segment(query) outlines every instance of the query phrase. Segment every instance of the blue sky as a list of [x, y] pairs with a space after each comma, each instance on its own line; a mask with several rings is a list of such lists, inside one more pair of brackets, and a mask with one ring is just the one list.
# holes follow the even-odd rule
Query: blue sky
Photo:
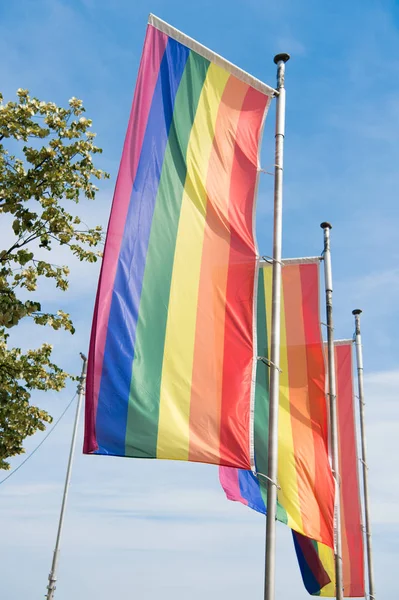
[[[106, 224], [132, 98], [148, 13], [152, 12], [272, 86], [275, 82], [274, 53], [287, 50], [293, 56], [287, 67], [287, 126], [285, 164], [283, 256], [318, 255], [322, 248], [321, 220], [333, 223], [332, 238], [336, 337], [350, 337], [353, 331], [352, 308], [363, 307], [363, 333], [365, 348], [368, 440], [377, 594], [387, 600], [396, 600], [395, 570], [399, 556], [399, 482], [397, 389], [399, 384], [398, 349], [399, 252], [397, 242], [399, 173], [399, 5], [389, 0], [315, 1], [216, 0], [193, 3], [178, 0], [129, 2], [125, 0], [23, 0], [0, 5], [1, 92], [10, 100], [18, 87], [28, 88], [38, 98], [65, 104], [72, 95], [83, 99], [104, 152], [98, 165], [112, 173], [110, 182], [103, 183], [96, 204], [85, 203], [81, 210], [86, 222]], [[78, 452], [74, 471], [59, 570], [58, 600], [114, 597], [177, 600], [262, 598], [264, 518], [226, 500], [218, 485], [217, 470], [208, 466], [83, 456]], [[51, 559], [73, 416], [71, 409], [56, 431], [27, 465], [0, 487], [1, 569], [0, 595], [7, 600], [44, 596]], [[61, 307], [71, 313], [78, 328], [75, 336], [43, 331], [43, 339], [52, 341], [56, 358], [69, 370], [80, 370], [78, 353], [87, 349], [98, 268], [74, 262], [69, 293], [62, 295], [47, 284], [42, 287], [49, 307]], [[279, 600], [305, 599], [288, 530], [278, 526], [277, 587]], [[261, 253], [271, 254], [273, 178], [264, 174], [259, 189], [257, 229]], [[274, 109], [266, 122], [261, 165], [270, 171], [273, 164]], [[74, 392], [71, 386], [61, 394], [35, 398], [57, 418]], [[16, 332], [14, 340], [25, 348], [41, 341], [29, 326]], [[29, 439], [27, 449], [35, 447], [42, 435]], [[7, 224], [0, 224], [2, 241], [7, 239]], [[60, 252], [59, 263], [68, 260]]]

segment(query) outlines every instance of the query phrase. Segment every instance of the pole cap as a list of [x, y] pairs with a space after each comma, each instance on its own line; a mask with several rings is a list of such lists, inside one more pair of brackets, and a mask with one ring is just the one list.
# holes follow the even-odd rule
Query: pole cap
[[322, 222], [320, 225], [321, 228], [324, 229], [332, 229], [332, 225], [328, 222]]
[[290, 55], [287, 53], [281, 53], [274, 56], [274, 63], [277, 64], [281, 61], [285, 63], [290, 59]]
[[360, 315], [362, 312], [362, 310], [360, 309], [354, 309], [352, 312], [353, 315]]

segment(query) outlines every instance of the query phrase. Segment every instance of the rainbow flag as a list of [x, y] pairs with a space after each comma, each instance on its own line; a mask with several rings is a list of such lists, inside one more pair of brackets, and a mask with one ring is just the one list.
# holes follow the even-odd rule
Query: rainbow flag
[[[282, 279], [279, 432], [278, 495], [277, 518], [294, 530], [333, 547], [334, 484], [328, 454], [327, 410], [325, 394], [325, 369], [319, 313], [319, 259], [284, 260]], [[266, 511], [266, 487], [268, 443], [268, 411], [269, 367], [261, 364], [257, 371], [255, 403], [255, 457], [257, 477], [248, 471], [220, 468], [220, 481], [229, 499], [239, 501], [262, 513]], [[259, 274], [257, 325], [258, 358], [268, 360], [270, 344], [272, 267], [264, 263]]]
[[254, 292], [257, 276], [257, 252], [253, 228], [256, 190], [259, 169], [258, 159], [264, 118], [275, 91], [163, 22], [150, 16], [112, 207], [93, 320], [88, 367], [84, 452], [121, 456], [184, 460], [251, 468], [253, 457], [251, 428], [254, 398], [254, 375], [256, 367], [256, 346], [254, 342]]
[[[344, 597], [365, 597], [364, 570], [364, 556], [358, 466], [354, 404], [352, 351], [353, 341], [349, 340], [335, 341], [335, 352], [337, 395], [337, 406], [340, 472], [341, 480], [340, 500]], [[302, 538], [293, 532], [296, 552], [304, 583], [306, 588], [310, 594], [326, 597], [335, 597], [335, 569], [334, 554], [332, 549], [311, 539]], [[330, 578], [327, 584], [318, 576], [320, 571], [320, 565]]]

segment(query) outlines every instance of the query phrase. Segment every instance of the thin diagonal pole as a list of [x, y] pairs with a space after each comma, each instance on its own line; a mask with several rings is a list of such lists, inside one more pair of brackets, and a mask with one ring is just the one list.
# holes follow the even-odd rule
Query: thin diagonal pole
[[69, 457], [67, 468], [60, 514], [56, 540], [51, 569], [48, 579], [50, 580], [47, 589], [48, 591], [46, 596], [47, 600], [53, 600], [56, 588], [57, 574], [57, 570], [59, 555], [59, 549], [60, 543], [64, 520], [66, 504], [68, 495], [75, 449], [78, 426], [81, 406], [84, 394], [84, 387], [86, 378], [87, 366], [87, 358], [82, 353], [81, 356], [83, 362], [81, 374], [78, 386], [78, 400], [76, 410]]

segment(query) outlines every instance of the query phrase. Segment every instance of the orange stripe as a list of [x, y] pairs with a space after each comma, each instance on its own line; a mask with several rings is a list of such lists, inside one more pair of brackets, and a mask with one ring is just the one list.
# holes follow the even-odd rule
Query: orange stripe
[[229, 197], [230, 183], [235, 151], [235, 141], [242, 105], [248, 89], [247, 85], [231, 76], [227, 83], [222, 97], [215, 127], [215, 133], [207, 177], [207, 208], [199, 287], [190, 409], [189, 461], [220, 463], [220, 431], [226, 297], [226, 292], [230, 250]]
[[283, 269], [283, 283], [285, 310], [290, 396], [290, 406], [294, 451], [297, 469], [298, 499], [301, 509], [304, 531], [307, 536], [318, 539], [320, 535], [320, 513], [317, 501], [314, 494], [315, 480], [315, 459], [314, 444], [309, 403], [306, 348], [306, 344], [302, 311], [302, 302], [298, 302], [298, 298], [302, 298], [302, 291], [299, 265]]

